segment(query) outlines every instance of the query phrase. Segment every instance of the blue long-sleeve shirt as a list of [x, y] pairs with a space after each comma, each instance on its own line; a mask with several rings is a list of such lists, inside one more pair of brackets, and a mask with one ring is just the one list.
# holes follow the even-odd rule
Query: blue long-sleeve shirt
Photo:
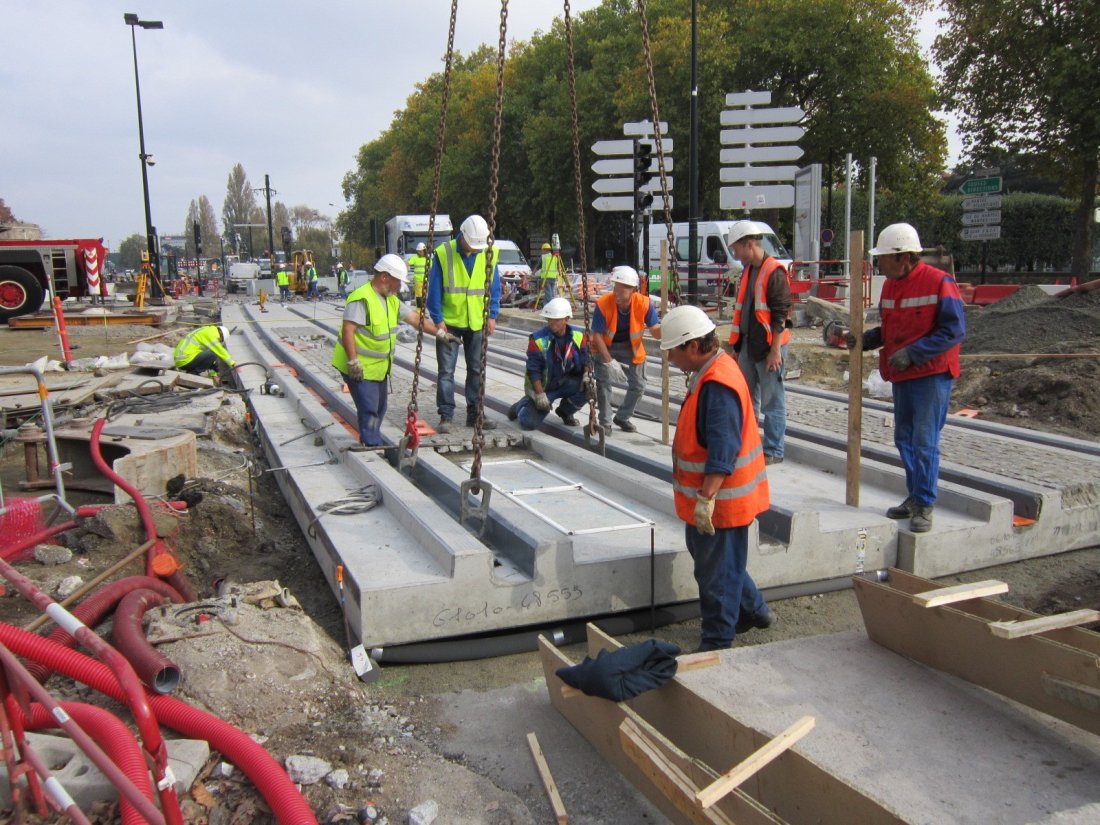
[[[588, 348], [583, 335], [579, 347], [574, 341], [574, 333], [580, 331], [568, 324], [562, 336], [554, 335], [547, 324], [530, 335], [526, 356], [526, 370], [530, 379], [544, 382], [544, 388], [555, 387], [567, 377], [577, 378], [583, 375], [588, 358]], [[538, 345], [538, 339], [549, 340], [545, 352]]]
[[[441, 263], [438, 254], [433, 254], [431, 268], [428, 278], [428, 287], [426, 307], [430, 317], [437, 325], [443, 321], [442, 305], [443, 287], [443, 275]], [[495, 266], [493, 271], [490, 293], [489, 317], [494, 320], [499, 313], [501, 294], [501, 283], [499, 266]], [[460, 241], [458, 245], [458, 253], [468, 271], [472, 271], [475, 259], [479, 252], [474, 250], [469, 256], [461, 254], [462, 245]]]
[[735, 392], [723, 384], [713, 381], [707, 381], [700, 390], [697, 410], [696, 431], [701, 445], [707, 449], [707, 458], [704, 469], [704, 474], [731, 474], [741, 448], [743, 419], [740, 402]]

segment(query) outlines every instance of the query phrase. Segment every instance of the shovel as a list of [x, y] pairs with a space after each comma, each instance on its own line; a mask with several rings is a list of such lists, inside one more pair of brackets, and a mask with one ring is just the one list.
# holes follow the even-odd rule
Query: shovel
[[341, 564], [336, 566], [335, 574], [338, 587], [341, 613], [343, 620], [350, 661], [359, 679], [366, 684], [379, 680], [381, 673], [380, 667], [373, 659], [362, 644], [352, 645], [352, 637], [346, 611], [346, 605], [344, 589], [344, 566]]

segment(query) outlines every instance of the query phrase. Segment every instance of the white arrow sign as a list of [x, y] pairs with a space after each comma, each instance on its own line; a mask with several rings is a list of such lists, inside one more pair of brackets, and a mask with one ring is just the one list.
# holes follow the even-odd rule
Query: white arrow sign
[[723, 145], [781, 143], [794, 142], [802, 138], [805, 133], [804, 128], [797, 126], [779, 126], [776, 127], [725, 129], [720, 132], [720, 141]]
[[[597, 160], [590, 166], [593, 172], [603, 175], [615, 175], [619, 174], [632, 175], [633, 171], [633, 158], [606, 158]], [[665, 156], [664, 170], [670, 173], [674, 168], [674, 159], [670, 156]], [[661, 170], [660, 164], [656, 163], [657, 156], [650, 156], [654, 162], [650, 165], [657, 171]]]
[[[638, 122], [628, 122], [623, 124], [623, 134], [627, 136], [649, 137], [654, 134], [654, 126], [653, 122], [649, 120]], [[662, 120], [659, 124], [662, 135], [667, 135], [668, 129], [668, 122]]]
[[787, 184], [778, 184], [774, 185], [720, 187], [720, 209], [742, 209], [785, 208], [794, 206], [794, 186]]
[[769, 181], [784, 181], [793, 180], [800, 167], [794, 166], [749, 166], [747, 167], [724, 167], [720, 169], [720, 180], [725, 183], [734, 182]]
[[804, 151], [801, 147], [792, 144], [786, 145], [758, 146], [751, 146], [739, 148], [720, 149], [720, 162], [724, 164], [747, 163], [754, 163], [770, 161], [793, 161], [803, 157]]
[[999, 194], [994, 195], [985, 195], [963, 199], [962, 206], [964, 210], [969, 211], [992, 209], [1001, 209], [1003, 201], [1003, 196]]
[[978, 226], [1000, 224], [1001, 220], [1001, 210], [995, 210], [964, 212], [962, 216], [962, 222], [963, 226]]
[[[598, 211], [623, 211], [632, 212], [634, 208], [634, 198], [632, 194], [625, 196], [602, 196], [594, 199], [591, 205]], [[658, 194], [653, 200], [651, 209], [660, 210], [664, 209], [664, 198]], [[671, 210], [673, 203], [672, 196], [669, 196], [669, 207]]]
[[[593, 191], [603, 194], [632, 193], [634, 190], [632, 177], [620, 177], [616, 178], [598, 178], [592, 184]], [[661, 183], [659, 175], [642, 186], [640, 191], [647, 191], [657, 193], [661, 191]], [[667, 179], [669, 190], [673, 189], [674, 180], [670, 175]]]
[[724, 126], [790, 123], [800, 121], [804, 116], [804, 111], [798, 107], [783, 107], [779, 108], [740, 109], [730, 110], [725, 110], [720, 113], [720, 123]]
[[727, 106], [765, 106], [771, 103], [771, 91], [745, 91], [747, 92], [731, 93], [726, 94], [725, 102]]
[[960, 233], [961, 240], [996, 240], [1001, 238], [1001, 225], [993, 226], [976, 226], [963, 228]]
[[[598, 141], [592, 145], [592, 151], [598, 155], [633, 155], [633, 140], [627, 139], [607, 140]], [[661, 144], [664, 153], [669, 153], [673, 151], [673, 141], [669, 138], [662, 138]], [[643, 139], [638, 142], [655, 146], [655, 141], [651, 139]]]

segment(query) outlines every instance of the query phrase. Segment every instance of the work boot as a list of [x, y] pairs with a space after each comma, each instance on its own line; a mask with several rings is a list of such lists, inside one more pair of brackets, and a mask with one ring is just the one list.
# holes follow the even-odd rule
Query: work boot
[[930, 531], [932, 527], [933, 513], [933, 506], [929, 505], [928, 506], [914, 505], [912, 514], [909, 525], [909, 531], [916, 533], [921, 533]]
[[637, 427], [628, 419], [622, 419], [616, 416], [613, 420], [615, 424], [621, 428], [624, 432], [632, 433], [637, 431]]
[[452, 432], [452, 419], [447, 417], [442, 417], [439, 424], [436, 428], [437, 433], [442, 434], [448, 434]]
[[742, 634], [752, 629], [765, 629], [773, 625], [776, 617], [773, 611], [765, 604], [762, 609], [751, 614], [739, 616], [735, 628], [738, 635]]
[[521, 403], [522, 402], [518, 401], [511, 405], [507, 413], [508, 420], [513, 421], [517, 420], [518, 416], [518, 410]]
[[898, 505], [890, 508], [886, 512], [886, 516], [891, 519], [896, 519], [898, 520], [912, 517], [915, 504], [914, 499], [910, 496]]
[[610, 423], [600, 422], [598, 426], [600, 427], [604, 434], [605, 438], [609, 438], [613, 433], [613, 428]]
[[555, 412], [565, 425], [570, 426], [577, 426], [578, 422], [572, 413], [563, 413], [560, 407]]
[[765, 454], [765, 465], [781, 464], [784, 460], [784, 456], [780, 456]]

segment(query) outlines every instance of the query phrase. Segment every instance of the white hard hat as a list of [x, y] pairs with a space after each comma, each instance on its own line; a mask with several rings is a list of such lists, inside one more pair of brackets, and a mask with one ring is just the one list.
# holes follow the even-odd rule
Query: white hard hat
[[541, 312], [542, 317], [548, 319], [572, 318], [572, 308], [568, 300], [562, 297], [555, 297], [545, 304]]
[[390, 253], [384, 255], [376, 262], [375, 267], [376, 272], [384, 273], [392, 276], [396, 278], [403, 284], [408, 284], [408, 270], [405, 262], [400, 256]]
[[876, 246], [869, 251], [872, 256], [885, 255], [907, 252], [918, 253], [922, 251], [922, 246], [916, 229], [908, 223], [899, 223], [889, 225], [880, 232]]
[[227, 340], [230, 334], [229, 329], [223, 325], [218, 327], [223, 342]]
[[715, 325], [704, 311], [698, 307], [691, 305], [678, 305], [669, 311], [662, 321], [661, 326], [661, 340], [660, 347], [662, 351], [666, 351], [689, 341], [702, 337], [715, 330]]
[[485, 250], [488, 245], [489, 229], [487, 223], [483, 217], [475, 214], [468, 217], [460, 226], [460, 231], [467, 245], [474, 250]]
[[613, 268], [609, 279], [611, 283], [620, 283], [638, 289], [640, 281], [638, 272], [633, 267], [622, 265]]
[[421, 252], [426, 251], [426, 244], [423, 242], [418, 242], [415, 248], [417, 252]]
[[731, 246], [736, 243], [747, 237], [758, 236], [768, 234], [768, 230], [758, 222], [747, 220], [739, 220], [732, 225], [728, 233], [727, 239], [727, 243]]

